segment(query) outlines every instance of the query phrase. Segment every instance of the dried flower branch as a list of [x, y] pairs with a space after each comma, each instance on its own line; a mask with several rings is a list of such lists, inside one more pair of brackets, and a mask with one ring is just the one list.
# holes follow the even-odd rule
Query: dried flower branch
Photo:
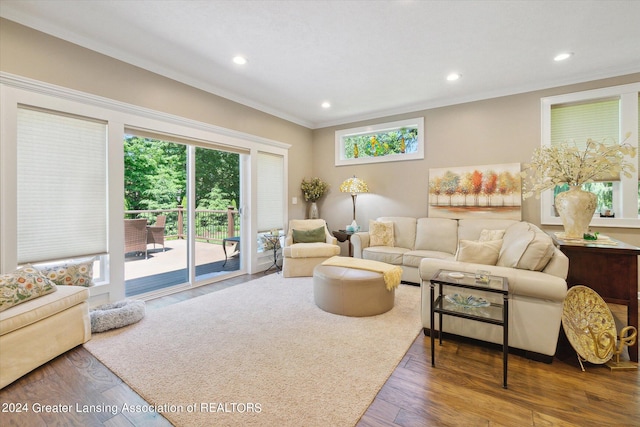
[[575, 142], [556, 146], [548, 146], [539, 148], [535, 150], [530, 164], [526, 164], [522, 174], [523, 180], [523, 198], [525, 199], [534, 195], [539, 198], [541, 192], [553, 188], [557, 185], [566, 183], [572, 186], [577, 186], [610, 176], [620, 174], [630, 177], [635, 170], [634, 164], [627, 159], [636, 156], [636, 148], [625, 142], [629, 137], [629, 132], [622, 143], [605, 144], [606, 140], [599, 142], [588, 138], [585, 150], [580, 150]]
[[301, 184], [301, 188], [306, 202], [315, 202], [322, 197], [325, 193], [329, 186], [328, 184], [319, 178], [315, 177], [309, 180], [303, 179]]

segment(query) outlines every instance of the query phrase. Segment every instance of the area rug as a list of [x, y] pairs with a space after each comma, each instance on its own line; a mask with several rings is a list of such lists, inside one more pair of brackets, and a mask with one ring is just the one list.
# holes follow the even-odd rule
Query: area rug
[[120, 410], [156, 410], [177, 426], [354, 426], [402, 358], [420, 331], [420, 288], [402, 284], [396, 291], [395, 308], [381, 315], [361, 318], [341, 316], [322, 311], [314, 303], [312, 278], [284, 278], [276, 273], [259, 279], [155, 310], [149, 310], [146, 317], [134, 325], [94, 335], [85, 347], [148, 402], [149, 408], [120, 408]]

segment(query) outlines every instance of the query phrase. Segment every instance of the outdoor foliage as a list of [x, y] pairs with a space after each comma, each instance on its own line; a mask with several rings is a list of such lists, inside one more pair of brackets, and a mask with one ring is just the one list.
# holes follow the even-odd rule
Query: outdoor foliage
[[[169, 142], [132, 136], [126, 136], [124, 143], [125, 187], [125, 210], [136, 210], [169, 209], [185, 202], [186, 188], [186, 163], [187, 153], [185, 145]], [[201, 148], [196, 148], [196, 206], [208, 209], [225, 209], [229, 206], [238, 206], [240, 194], [239, 185], [239, 154], [230, 153]]]

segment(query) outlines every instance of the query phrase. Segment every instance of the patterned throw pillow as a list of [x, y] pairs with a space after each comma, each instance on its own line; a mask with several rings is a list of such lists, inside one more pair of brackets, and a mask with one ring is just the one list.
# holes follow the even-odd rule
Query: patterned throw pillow
[[37, 267], [46, 277], [57, 285], [64, 286], [68, 285], [88, 287], [93, 286], [93, 265], [94, 259], [92, 258], [88, 260], [66, 262], [53, 265], [39, 266]]
[[0, 275], [0, 311], [4, 311], [11, 307], [55, 291], [57, 289], [55, 284], [42, 275], [38, 270], [28, 264], [27, 266], [17, 270], [12, 273]]
[[369, 222], [369, 229], [370, 241], [369, 246], [389, 246], [394, 247], [394, 226], [393, 222], [382, 222], [371, 220]]
[[503, 239], [504, 233], [505, 235], [505, 230], [493, 230], [483, 229], [481, 232], [479, 239], [480, 242], [486, 241], [499, 240]]

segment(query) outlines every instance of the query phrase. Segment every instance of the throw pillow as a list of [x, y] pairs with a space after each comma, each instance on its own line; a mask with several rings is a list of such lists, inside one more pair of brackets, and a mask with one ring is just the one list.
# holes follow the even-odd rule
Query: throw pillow
[[382, 222], [371, 220], [369, 222], [369, 229], [370, 241], [369, 246], [389, 246], [394, 247], [394, 226], [393, 222]]
[[551, 238], [545, 233], [525, 222], [521, 222], [508, 227], [505, 233], [504, 241], [497, 264], [498, 266], [502, 266], [537, 271], [542, 271], [547, 265], [554, 253], [554, 247]]
[[481, 232], [479, 239], [480, 242], [487, 241], [496, 240], [502, 240], [505, 233], [505, 230], [493, 230], [483, 229]]
[[88, 287], [93, 286], [93, 268], [94, 258], [89, 259], [72, 261], [41, 266], [36, 267], [40, 272], [57, 285], [64, 286], [68, 285]]
[[319, 227], [319, 228], [307, 230], [299, 230], [293, 229], [292, 231], [293, 243], [305, 243], [326, 242], [325, 227]]
[[478, 241], [464, 240], [460, 240], [456, 257], [456, 261], [489, 265], [496, 265], [500, 253], [500, 249], [502, 245], [502, 240], [491, 240], [482, 242]]
[[57, 289], [55, 284], [44, 276], [34, 267], [28, 265], [12, 273], [0, 275], [0, 311], [4, 311], [11, 307], [55, 291]]

